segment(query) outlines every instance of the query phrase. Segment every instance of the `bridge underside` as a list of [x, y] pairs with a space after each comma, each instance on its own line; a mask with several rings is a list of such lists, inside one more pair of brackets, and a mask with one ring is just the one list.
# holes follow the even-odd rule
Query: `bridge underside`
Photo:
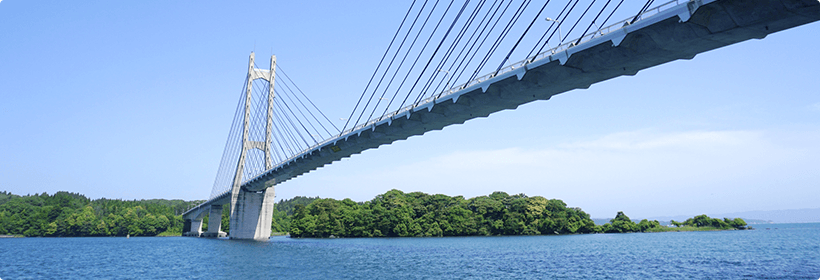
[[[260, 191], [351, 155], [397, 141], [479, 117], [486, 117], [492, 113], [517, 107], [536, 100], [547, 100], [555, 95], [575, 89], [584, 89], [596, 83], [624, 75], [634, 75], [640, 70], [679, 59], [692, 59], [696, 54], [751, 39], [761, 39], [772, 33], [820, 20], [820, 2], [816, 0], [761, 0], [757, 1], [727, 0], [713, 1], [701, 0], [671, 8], [623, 28], [529, 63], [458, 91], [444, 94], [437, 98], [423, 101], [412, 108], [371, 122], [314, 147], [242, 184], [243, 191]], [[198, 207], [223, 204], [228, 194], [224, 194]], [[205, 210], [191, 209], [190, 213], [194, 214]]]

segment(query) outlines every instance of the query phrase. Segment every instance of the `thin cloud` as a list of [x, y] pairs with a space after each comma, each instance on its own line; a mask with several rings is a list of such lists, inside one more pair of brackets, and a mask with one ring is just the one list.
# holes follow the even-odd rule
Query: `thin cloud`
[[[304, 178], [297, 184], [300, 195], [318, 195], [363, 201], [391, 189], [473, 197], [499, 191], [562, 199], [571, 206], [580, 207], [595, 217], [611, 217], [620, 210], [636, 217], [783, 209], [814, 206], [820, 190], [816, 185], [820, 178], [816, 171], [820, 163], [820, 135], [810, 130], [785, 132], [753, 131], [691, 131], [664, 133], [643, 130], [610, 134], [593, 140], [566, 143], [547, 148], [529, 148], [515, 147], [499, 149], [459, 151], [415, 161], [364, 169], [346, 168], [344, 164]], [[288, 187], [277, 189], [288, 193]]]
[[562, 148], [569, 149], [581, 149], [623, 151], [654, 150], [673, 149], [677, 150], [684, 149], [715, 148], [719, 148], [738, 145], [747, 145], [759, 142], [762, 135], [761, 131], [694, 131], [664, 134], [655, 134], [644, 131], [638, 131], [636, 132], [624, 132], [607, 135], [596, 140], [571, 143], [561, 145]]
[[640, 215], [656, 215], [665, 211], [671, 214], [678, 214], [690, 211], [731, 211], [780, 197], [788, 197], [780, 201], [799, 201], [791, 197], [802, 191], [800, 187], [817, 176], [806, 173], [814, 166], [818, 166], [816, 158], [818, 147], [789, 147], [772, 142], [765, 131], [694, 131], [671, 133], [655, 133], [639, 131], [612, 134], [590, 141], [567, 143], [554, 148], [540, 149], [511, 148], [492, 150], [461, 151], [384, 170], [370, 176], [374, 182], [390, 182], [394, 188], [470, 197], [488, 194], [496, 190], [565, 199], [570, 204], [583, 207], [595, 216], [606, 216], [620, 209], [630, 209]]

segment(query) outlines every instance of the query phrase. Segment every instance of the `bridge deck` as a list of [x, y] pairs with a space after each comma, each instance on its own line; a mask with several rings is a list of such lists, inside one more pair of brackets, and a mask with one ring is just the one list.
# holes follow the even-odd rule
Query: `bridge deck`
[[[699, 0], [695, 1], [673, 1], [662, 6], [633, 24], [608, 27], [587, 36], [577, 45], [567, 44], [510, 66], [495, 75], [488, 75], [437, 96], [432, 97], [344, 132], [336, 137], [325, 140], [247, 181], [242, 186], [245, 191], [258, 191], [294, 178], [323, 166], [369, 149], [455, 124], [461, 124], [470, 119], [486, 117], [492, 113], [516, 107], [537, 100], [547, 100], [552, 96], [575, 89], [586, 88], [593, 84], [623, 75], [634, 75], [640, 70], [679, 59], [691, 59], [697, 54], [754, 38], [761, 39], [772, 33], [820, 20], [820, 0], [770, 0], [752, 1], [730, 0]], [[230, 193], [224, 193], [191, 210], [185, 214], [211, 204], [226, 204]]]

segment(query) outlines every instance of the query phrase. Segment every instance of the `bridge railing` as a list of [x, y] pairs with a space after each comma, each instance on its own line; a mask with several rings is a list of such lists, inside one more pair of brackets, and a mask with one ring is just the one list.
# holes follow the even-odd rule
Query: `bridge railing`
[[687, 3], [694, 0], [672, 0], [648, 10], [639, 15], [631, 17], [625, 19], [574, 39], [528, 58], [508, 65], [496, 72], [490, 73], [463, 84], [459, 85], [447, 90], [449, 92], [460, 90], [483, 82], [497, 76], [514, 70], [536, 61], [547, 58], [555, 54], [576, 46], [590, 41], [595, 38], [605, 35], [624, 28], [634, 23], [658, 14], [663, 11], [677, 6], [683, 3]]

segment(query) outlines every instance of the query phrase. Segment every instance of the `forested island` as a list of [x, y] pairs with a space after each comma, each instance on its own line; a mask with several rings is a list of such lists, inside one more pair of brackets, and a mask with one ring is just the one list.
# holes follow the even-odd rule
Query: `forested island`
[[489, 195], [466, 199], [461, 196], [431, 195], [419, 192], [405, 193], [398, 190], [391, 190], [367, 202], [357, 203], [351, 200], [317, 199], [306, 206], [297, 205], [290, 222], [290, 233], [292, 237], [377, 237], [448, 236], [515, 235], [532, 235], [598, 233], [655, 232], [667, 231], [746, 229], [746, 223], [741, 219], [718, 219], [700, 215], [677, 224], [676, 228], [666, 228], [657, 221], [640, 220], [637, 224], [620, 211], [608, 224], [595, 225], [588, 214], [576, 207], [569, 207], [560, 199], [549, 199], [539, 196], [529, 197], [523, 194], [511, 195], [504, 192], [495, 192]]
[[[281, 234], [289, 233], [293, 237], [390, 237], [437, 236], [530, 235], [646, 232], [745, 229], [747, 224], [741, 219], [718, 219], [700, 215], [681, 222], [672, 221], [676, 228], [662, 226], [658, 221], [642, 220], [636, 223], [620, 212], [608, 223], [596, 226], [587, 213], [576, 207], [569, 207], [560, 199], [547, 199], [540, 196], [529, 197], [523, 194], [510, 195], [502, 192], [466, 199], [461, 196], [432, 195], [419, 192], [404, 193], [398, 190], [391, 190], [365, 202], [355, 202], [349, 199], [342, 200], [301, 197], [276, 202], [271, 231]], [[145, 200], [89, 199], [80, 194], [59, 191], [52, 196], [46, 193], [22, 196], [0, 191], [0, 235], [37, 237], [102, 236], [180, 236], [183, 224], [181, 213], [203, 201], [165, 200], [161, 199]], [[228, 218], [229, 207], [224, 207], [222, 230], [230, 233]], [[207, 228], [207, 217], [203, 224]]]

